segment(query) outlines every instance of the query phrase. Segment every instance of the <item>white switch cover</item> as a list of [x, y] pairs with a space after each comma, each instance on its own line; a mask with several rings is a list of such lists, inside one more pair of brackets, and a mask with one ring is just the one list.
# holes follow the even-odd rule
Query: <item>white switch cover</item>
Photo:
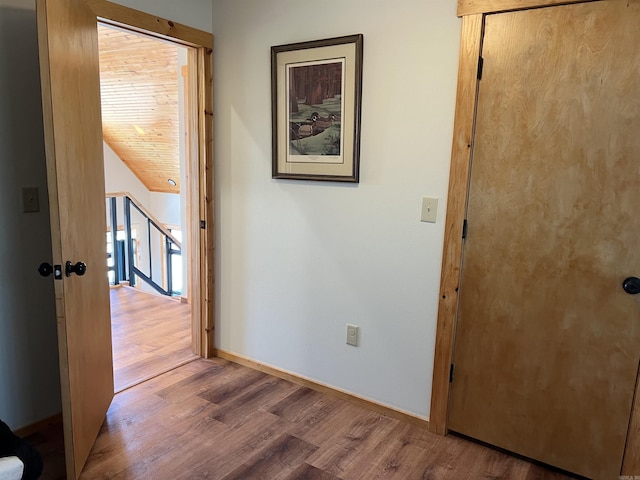
[[423, 222], [436, 223], [438, 203], [438, 198], [424, 197], [422, 203], [421, 221]]

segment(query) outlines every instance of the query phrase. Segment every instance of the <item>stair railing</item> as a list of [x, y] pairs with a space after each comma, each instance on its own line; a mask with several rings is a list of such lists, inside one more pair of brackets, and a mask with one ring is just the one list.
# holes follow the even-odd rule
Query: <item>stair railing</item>
[[[109, 267], [109, 271], [114, 271], [115, 285], [127, 280], [131, 286], [136, 286], [138, 279], [162, 295], [173, 296], [181, 293], [173, 289], [172, 257], [181, 255], [181, 242], [139, 202], [129, 192], [107, 193], [109, 222], [111, 227], [111, 254], [107, 254], [113, 259], [113, 265]], [[118, 240], [118, 198], [122, 198], [122, 210], [124, 225], [124, 240]], [[134, 222], [133, 215], [140, 217]], [[161, 272], [157, 274], [159, 265]], [[161, 244], [165, 248], [158, 248]]]

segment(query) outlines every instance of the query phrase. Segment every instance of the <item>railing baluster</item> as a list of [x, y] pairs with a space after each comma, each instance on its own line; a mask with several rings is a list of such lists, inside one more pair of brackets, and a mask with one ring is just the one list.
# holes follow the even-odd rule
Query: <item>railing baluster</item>
[[111, 230], [112, 238], [111, 236], [112, 250], [113, 267], [114, 275], [114, 285], [118, 285], [120, 282], [120, 261], [117, 240], [118, 225], [117, 220], [117, 207], [116, 198], [112, 197], [110, 200], [111, 226]]
[[128, 278], [131, 286], [135, 286], [134, 265], [133, 240], [132, 236], [131, 225], [131, 213], [130, 208], [131, 200], [127, 197], [123, 197], [124, 216], [125, 224], [125, 228], [127, 248], [128, 270]]
[[149, 278], [153, 280], [152, 254], [151, 237], [151, 221], [147, 216], [147, 236], [148, 244], [149, 274]]
[[171, 257], [172, 249], [171, 244], [172, 246], [171, 240], [165, 236], [165, 250], [167, 270], [167, 291], [171, 294], [173, 294], [172, 277], [172, 266]]

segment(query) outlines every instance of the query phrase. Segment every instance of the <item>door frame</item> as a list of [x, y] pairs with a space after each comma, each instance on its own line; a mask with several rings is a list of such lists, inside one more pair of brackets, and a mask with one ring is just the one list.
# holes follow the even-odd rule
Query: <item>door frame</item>
[[189, 131], [198, 133], [189, 137], [189, 155], [187, 170], [188, 234], [189, 267], [188, 289], [191, 299], [192, 337], [192, 349], [195, 354], [205, 358], [214, 357], [214, 281], [214, 242], [213, 171], [213, 35], [163, 18], [104, 0], [84, 0], [94, 12], [98, 22], [191, 47], [189, 54], [190, 73], [194, 73], [195, 90], [188, 100], [191, 108], [195, 108], [198, 116], [190, 115]]
[[[431, 432], [445, 436], [448, 431], [448, 412], [450, 396], [450, 377], [455, 346], [455, 335], [458, 310], [459, 290], [463, 253], [463, 227], [466, 215], [470, 178], [479, 84], [478, 66], [484, 33], [484, 23], [486, 15], [527, 9], [606, 0], [458, 0], [457, 15], [462, 18], [462, 26], [454, 126], [444, 243], [437, 325], [429, 427]], [[640, 459], [637, 452], [640, 441], [640, 397], [637, 385], [621, 474], [628, 475], [640, 471]]]

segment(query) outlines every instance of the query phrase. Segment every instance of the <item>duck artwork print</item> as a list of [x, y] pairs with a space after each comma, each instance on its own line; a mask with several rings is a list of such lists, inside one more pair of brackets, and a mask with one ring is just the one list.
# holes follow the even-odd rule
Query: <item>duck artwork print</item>
[[343, 107], [342, 101], [344, 60], [340, 59], [321, 62], [311, 62], [288, 67], [289, 139], [289, 156], [320, 156], [326, 162], [333, 158], [340, 158], [342, 151], [342, 139], [341, 122]]

